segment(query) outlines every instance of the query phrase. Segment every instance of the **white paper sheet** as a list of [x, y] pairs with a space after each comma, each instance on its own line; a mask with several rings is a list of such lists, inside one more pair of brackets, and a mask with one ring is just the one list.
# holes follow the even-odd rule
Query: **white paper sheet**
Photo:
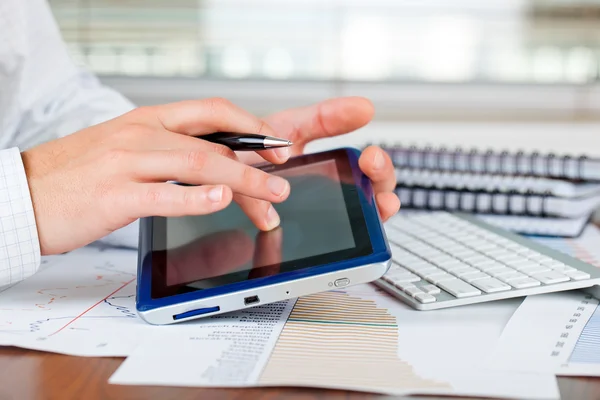
[[579, 291], [535, 296], [529, 297], [517, 311], [507, 326], [498, 344], [486, 364], [493, 369], [509, 371], [543, 371], [560, 375], [600, 376], [600, 311], [597, 300]]
[[5, 290], [0, 293], [0, 345], [11, 345], [46, 351], [85, 356], [121, 356], [129, 354], [138, 342], [138, 328], [146, 328], [135, 312], [136, 251], [112, 250], [103, 251], [99, 248], [84, 248], [68, 254], [44, 258], [42, 269], [35, 275]]
[[[193, 327], [189, 335], [174, 336], [166, 330], [149, 338], [134, 351], [110, 379], [110, 383], [127, 384], [228, 387], [235, 386], [305, 386], [339, 388], [391, 394], [440, 394], [519, 398], [558, 398], [558, 390], [553, 375], [484, 372], [480, 369], [482, 357], [495, 343], [506, 323], [520, 302], [516, 300], [439, 311], [432, 313], [416, 311], [370, 285], [361, 285], [346, 290], [325, 293], [301, 299], [297, 302], [275, 345], [269, 352], [268, 360], [260, 374], [240, 380], [238, 374], [226, 375], [209, 374], [207, 367], [214, 365], [219, 358], [221, 344], [213, 346], [208, 341], [190, 341]], [[242, 347], [236, 347], [237, 357], [245, 358], [251, 351]]]
[[[581, 291], [550, 294], [528, 297], [518, 309], [506, 327], [497, 345], [486, 364], [491, 368], [509, 371], [543, 371], [555, 373], [559, 375], [600, 376], [600, 308], [596, 299]], [[593, 265], [600, 267], [600, 230], [591, 224], [578, 239], [543, 238], [535, 239], [553, 248], [579, 258]]]

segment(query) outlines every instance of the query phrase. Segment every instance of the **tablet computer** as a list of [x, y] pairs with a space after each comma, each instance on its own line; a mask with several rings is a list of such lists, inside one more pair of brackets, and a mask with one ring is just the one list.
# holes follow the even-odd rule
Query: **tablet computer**
[[144, 320], [153, 324], [169, 324], [223, 313], [282, 300], [373, 281], [384, 275], [391, 263], [391, 253], [379, 215], [370, 181], [358, 167], [359, 150], [345, 148], [295, 157], [282, 165], [263, 164], [256, 167], [286, 178], [290, 184], [290, 195], [284, 202], [274, 205], [281, 219], [280, 226], [272, 231], [259, 231], [235, 202], [215, 214], [181, 217], [150, 217], [141, 219], [138, 261], [137, 311]]

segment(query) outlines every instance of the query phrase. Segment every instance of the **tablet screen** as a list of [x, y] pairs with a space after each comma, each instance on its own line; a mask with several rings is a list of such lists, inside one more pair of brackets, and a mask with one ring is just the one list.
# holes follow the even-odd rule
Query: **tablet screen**
[[371, 251], [371, 247], [351, 169], [346, 158], [331, 158], [323, 160], [276, 168], [267, 172], [287, 178], [290, 184], [290, 195], [284, 202], [274, 205], [281, 219], [280, 227], [268, 232], [259, 231], [235, 202], [222, 211], [208, 215], [171, 218], [157, 218], [154, 227], [153, 287], [152, 294], [154, 298], [211, 288], [314, 266], [367, 254]]

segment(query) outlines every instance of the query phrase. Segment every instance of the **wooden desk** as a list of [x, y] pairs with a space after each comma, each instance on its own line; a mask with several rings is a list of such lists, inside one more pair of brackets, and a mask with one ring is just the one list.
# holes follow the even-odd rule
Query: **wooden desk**
[[[57, 399], [83, 399], [88, 400], [103, 399], [176, 399], [180, 400], [195, 399], [259, 399], [268, 400], [281, 398], [290, 399], [329, 399], [333, 400], [342, 399], [350, 400], [365, 399], [388, 399], [394, 397], [340, 391], [288, 388], [218, 389], [155, 387], [121, 386], [108, 384], [108, 379], [123, 360], [119, 358], [90, 358], [66, 356], [12, 348], [0, 348], [0, 400]], [[558, 378], [562, 399], [585, 400], [600, 399], [600, 378]]]

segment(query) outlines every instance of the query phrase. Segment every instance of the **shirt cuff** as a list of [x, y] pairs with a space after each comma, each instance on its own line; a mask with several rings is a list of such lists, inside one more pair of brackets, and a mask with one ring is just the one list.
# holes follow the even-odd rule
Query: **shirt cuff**
[[41, 256], [39, 240], [32, 202], [24, 167], [19, 149], [15, 147], [0, 151], [0, 287], [18, 282], [32, 275], [37, 271], [40, 264]]

